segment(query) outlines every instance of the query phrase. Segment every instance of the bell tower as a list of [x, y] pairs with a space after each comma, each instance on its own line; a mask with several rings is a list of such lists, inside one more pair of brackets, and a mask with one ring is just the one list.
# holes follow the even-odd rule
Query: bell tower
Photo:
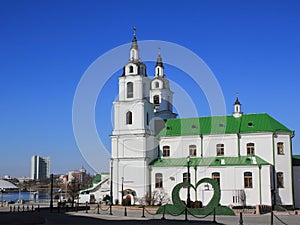
[[169, 81], [166, 77], [164, 73], [164, 66], [162, 60], [162, 58], [160, 52], [160, 48], [158, 48], [158, 54], [155, 69], [155, 73], [154, 77], [151, 82], [150, 97], [150, 102], [154, 104], [155, 108], [155, 116], [160, 118], [165, 121], [171, 118], [175, 118], [177, 115], [172, 111], [173, 105], [172, 106], [173, 98], [173, 93], [170, 89]]
[[126, 193], [130, 192], [132, 199], [144, 197], [150, 191], [149, 174], [150, 176], [149, 165], [157, 156], [156, 143], [154, 129], [154, 125], [151, 121], [154, 117], [154, 108], [153, 104], [149, 102], [149, 92], [151, 80], [147, 77], [145, 64], [141, 60], [139, 56], [139, 50], [136, 35], [136, 30], [134, 27], [134, 33], [131, 45], [129, 61], [124, 67], [123, 73], [119, 78], [119, 98], [113, 103], [114, 107], [114, 125], [111, 137], [111, 146], [112, 150], [111, 157], [111, 172], [113, 196], [113, 201], [117, 200], [122, 202], [122, 187], [128, 191]]

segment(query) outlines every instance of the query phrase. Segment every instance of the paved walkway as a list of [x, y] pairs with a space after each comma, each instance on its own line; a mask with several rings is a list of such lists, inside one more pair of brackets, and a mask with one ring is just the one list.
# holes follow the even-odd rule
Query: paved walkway
[[[73, 225], [82, 224], [86, 225], [95, 224], [111, 224], [109, 225], [120, 224], [125, 225], [129, 224], [150, 225], [158, 225], [167, 224], [171, 225], [190, 224], [210, 224], [239, 225], [239, 216], [217, 216], [216, 221], [218, 222], [214, 224], [212, 216], [200, 220], [189, 216], [189, 221], [184, 221], [184, 216], [174, 217], [166, 215], [167, 220], [161, 220], [162, 215], [152, 215], [145, 213], [146, 218], [141, 218], [141, 209], [134, 208], [132, 209], [128, 208], [126, 218], [124, 215], [124, 208], [121, 208], [113, 210], [113, 215], [109, 215], [108, 211], [100, 211], [99, 215], [96, 209], [89, 210], [87, 214], [85, 211], [77, 212], [60, 212], [54, 211], [51, 213], [47, 210], [42, 210], [39, 212], [9, 212], [9, 208], [0, 208], [0, 225], [28, 225], [26, 224], [37, 225], [41, 224], [50, 225], [62, 225], [75, 224]], [[260, 215], [262, 216], [252, 215], [243, 216], [243, 225], [266, 225], [270, 224], [271, 218], [270, 214]], [[275, 212], [275, 214], [283, 221], [281, 222], [274, 217], [274, 225], [283, 225], [284, 223], [290, 225], [300, 225], [300, 215], [289, 215]]]

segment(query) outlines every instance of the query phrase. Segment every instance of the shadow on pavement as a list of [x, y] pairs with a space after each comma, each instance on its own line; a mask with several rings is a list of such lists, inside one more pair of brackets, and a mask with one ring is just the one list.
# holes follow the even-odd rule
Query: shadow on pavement
[[111, 225], [116, 224], [120, 224], [124, 225], [131, 224], [148, 225], [174, 224], [178, 225], [183, 224], [221, 224], [219, 223], [215, 223], [208, 221], [195, 221], [173, 220], [161, 220], [157, 219], [141, 220], [138, 218], [131, 218], [127, 217], [127, 218], [123, 220], [119, 218], [115, 221], [113, 217], [108, 220], [101, 218], [97, 218], [88, 216], [76, 215], [72, 215], [63, 213], [37, 212], [0, 212], [0, 225], [29, 225], [47, 224], [54, 225], [81, 224], [85, 225], [94, 224], [107, 224]]

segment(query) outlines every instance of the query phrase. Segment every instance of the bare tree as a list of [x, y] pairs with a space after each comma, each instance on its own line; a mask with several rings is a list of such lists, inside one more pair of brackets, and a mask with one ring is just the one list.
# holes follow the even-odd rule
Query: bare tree
[[78, 197], [80, 189], [80, 184], [78, 182], [72, 181], [67, 184], [68, 193], [71, 199], [72, 207], [74, 207], [74, 201], [76, 197]]
[[152, 200], [151, 196], [147, 191], [145, 195], [141, 200], [140, 198], [140, 202], [144, 205], [151, 205], [152, 204]]
[[239, 193], [239, 197], [242, 202], [243, 206], [243, 209], [246, 205], [246, 194], [244, 190], [240, 190]]
[[154, 205], [161, 205], [166, 204], [170, 202], [170, 199], [168, 195], [165, 191], [164, 189], [157, 189], [152, 193], [151, 204]]

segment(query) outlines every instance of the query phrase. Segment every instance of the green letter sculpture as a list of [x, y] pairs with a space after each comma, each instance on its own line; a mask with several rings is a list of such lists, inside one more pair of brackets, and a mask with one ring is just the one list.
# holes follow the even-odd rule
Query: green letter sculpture
[[219, 205], [219, 202], [221, 197], [221, 193], [220, 188], [218, 184], [214, 179], [208, 178], [204, 178], [197, 182], [197, 183], [195, 187], [191, 184], [187, 182], [183, 182], [178, 184], [173, 188], [172, 193], [172, 200], [173, 204], [167, 204], [162, 206], [158, 209], [156, 213], [158, 214], [162, 214], [164, 213], [168, 214], [177, 215], [184, 213], [185, 208], [186, 206], [185, 205], [180, 198], [179, 193], [180, 189], [184, 187], [190, 187], [194, 189], [196, 191], [197, 187], [201, 184], [203, 183], [207, 183], [211, 184], [214, 190], [214, 194], [212, 198], [208, 204], [203, 208], [189, 208], [188, 210], [190, 214], [197, 215], [206, 215], [213, 214], [214, 208], [215, 210], [216, 215], [235, 215], [235, 213], [229, 208], [228, 207]]

